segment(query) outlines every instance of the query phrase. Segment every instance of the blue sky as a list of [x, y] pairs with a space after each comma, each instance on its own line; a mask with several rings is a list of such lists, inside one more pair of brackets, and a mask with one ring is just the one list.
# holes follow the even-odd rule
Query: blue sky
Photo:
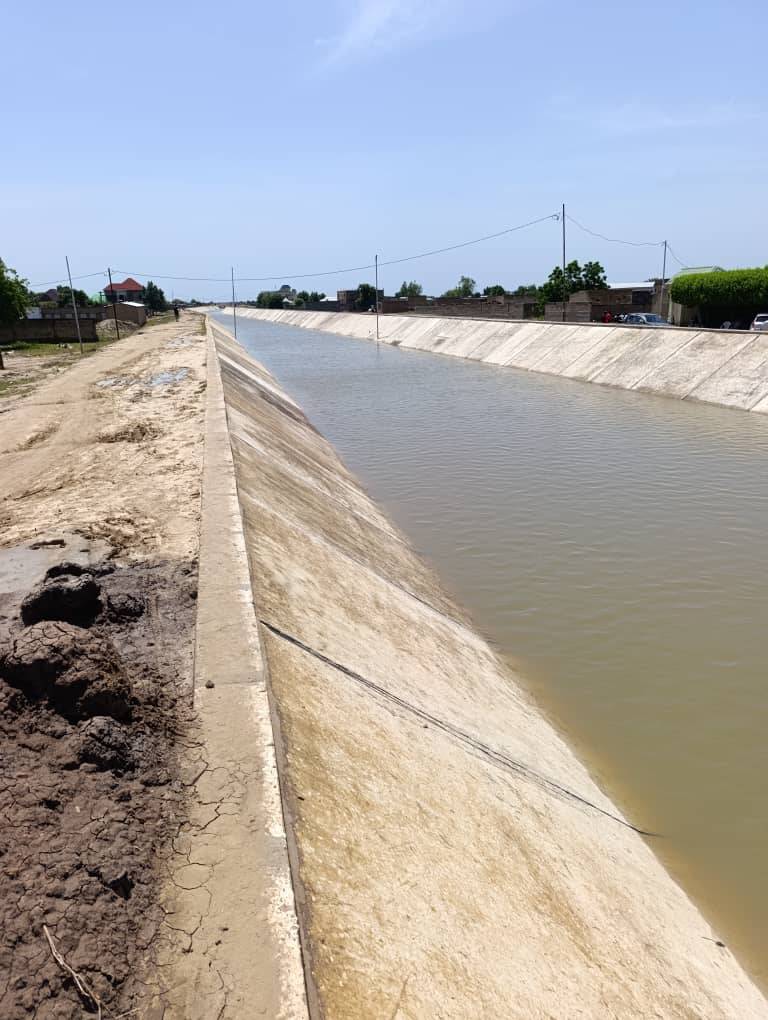
[[[3, 151], [0, 166], [0, 256], [36, 284], [61, 277], [66, 253], [77, 275], [112, 268], [157, 279], [170, 296], [224, 297], [225, 284], [172, 282], [162, 276], [224, 277], [281, 275], [275, 282], [298, 282], [295, 274], [393, 259], [483, 235], [555, 212], [563, 201], [574, 219], [605, 235], [636, 240], [667, 239], [685, 264], [755, 265], [768, 263], [768, 81], [764, 59], [768, 6], [763, 2], [615, 5], [453, 0], [339, 0], [278, 6], [223, 0], [213, 5], [168, 0], [109, 6], [85, 0], [73, 6], [38, 0], [33, 10], [19, 3], [4, 6], [2, 63]], [[407, 276], [440, 293], [465, 272], [483, 284], [540, 282], [560, 257], [559, 223], [550, 221], [504, 238], [384, 271], [382, 282], [389, 293]], [[660, 250], [609, 244], [569, 226], [569, 258], [601, 260], [613, 280], [642, 279], [661, 270]], [[305, 280], [305, 285], [330, 292], [368, 275], [356, 273]], [[250, 297], [267, 284], [240, 284], [239, 296]]]

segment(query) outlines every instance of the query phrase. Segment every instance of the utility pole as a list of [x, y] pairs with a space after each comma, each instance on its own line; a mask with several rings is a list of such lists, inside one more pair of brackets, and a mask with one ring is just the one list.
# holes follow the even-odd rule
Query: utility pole
[[68, 260], [68, 256], [65, 256], [67, 270], [70, 288], [71, 297], [78, 341], [80, 349], [81, 356], [83, 355], [84, 351], [76, 303], [70, 268]]
[[667, 240], [664, 240], [663, 245], [663, 263], [661, 284], [659, 302], [659, 315], [664, 316], [663, 303], [665, 286], [666, 272], [667, 250], [668, 244]]
[[236, 311], [235, 294], [234, 273], [234, 269], [235, 268], [231, 267], [232, 295], [233, 314], [234, 336], [235, 340], [237, 340], [237, 324]]
[[566, 222], [565, 205], [563, 202], [561, 215], [562, 231], [562, 261], [563, 283], [562, 308], [562, 321], [566, 323], [567, 315], [567, 304], [568, 300], [566, 270]]
[[120, 334], [116, 308], [117, 303], [115, 294], [112, 285], [111, 269], [108, 267], [108, 273], [110, 288], [110, 299], [112, 300], [113, 304], [114, 319], [116, 332], [116, 339], [120, 340]]
[[375, 299], [376, 321], [376, 340], [379, 341], [379, 298], [378, 275], [378, 253], [375, 256]]

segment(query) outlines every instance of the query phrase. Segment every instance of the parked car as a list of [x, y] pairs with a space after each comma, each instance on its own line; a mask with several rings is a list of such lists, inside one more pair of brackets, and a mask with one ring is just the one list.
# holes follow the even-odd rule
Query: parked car
[[665, 327], [671, 324], [660, 315], [653, 313], [630, 313], [625, 316], [624, 324], [657, 327]]
[[763, 331], [768, 330], [768, 313], [758, 313], [751, 324], [750, 329], [754, 331]]

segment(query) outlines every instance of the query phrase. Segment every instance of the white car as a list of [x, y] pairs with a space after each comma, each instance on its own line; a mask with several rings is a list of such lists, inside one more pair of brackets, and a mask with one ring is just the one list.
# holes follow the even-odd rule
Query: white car
[[764, 331], [768, 330], [768, 313], [758, 313], [755, 317], [750, 327], [751, 330], [756, 331]]

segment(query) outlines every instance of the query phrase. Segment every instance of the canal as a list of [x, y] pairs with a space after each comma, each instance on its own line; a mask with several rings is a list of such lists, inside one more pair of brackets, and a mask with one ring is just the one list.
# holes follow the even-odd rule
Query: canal
[[[663, 833], [653, 848], [764, 988], [768, 985], [768, 502], [768, 417], [643, 395], [240, 318], [238, 337], [298, 401], [369, 491], [472, 614], [478, 627], [517, 670], [541, 707], [589, 765], [596, 778], [640, 826]], [[231, 329], [231, 316], [216, 318]]]

